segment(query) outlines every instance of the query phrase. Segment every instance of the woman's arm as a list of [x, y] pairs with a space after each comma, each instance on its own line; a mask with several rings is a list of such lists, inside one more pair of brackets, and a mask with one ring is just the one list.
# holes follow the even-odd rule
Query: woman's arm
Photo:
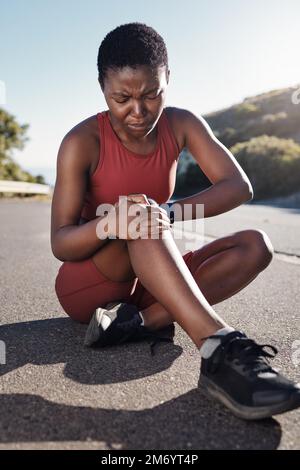
[[104, 217], [98, 217], [82, 225], [78, 225], [85, 195], [91, 162], [90, 155], [94, 152], [99, 150], [94, 141], [87, 135], [81, 135], [77, 132], [71, 132], [65, 136], [62, 142], [58, 153], [57, 162], [57, 176], [53, 195], [51, 213], [51, 245], [54, 256], [61, 261], [76, 261], [88, 258], [104, 245], [109, 242], [109, 238], [102, 240], [98, 238], [96, 232], [96, 227], [98, 223]]
[[204, 204], [204, 217], [211, 217], [228, 211], [238, 206], [247, 201], [252, 199], [253, 195], [253, 191], [252, 186], [247, 176], [232, 154], [214, 135], [208, 124], [202, 117], [198, 118], [192, 113], [186, 110], [178, 110], [178, 114], [184, 134], [185, 146], [193, 156], [201, 169], [212, 183], [212, 186], [196, 194], [175, 202], [182, 206], [185, 204], [192, 204], [192, 219], [196, 218], [196, 204]]

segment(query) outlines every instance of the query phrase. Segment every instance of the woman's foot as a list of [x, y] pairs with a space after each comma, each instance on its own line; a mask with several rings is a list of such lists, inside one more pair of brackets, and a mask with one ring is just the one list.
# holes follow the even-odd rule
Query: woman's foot
[[[209, 339], [218, 339], [218, 345], [209, 357], [201, 359], [201, 373], [199, 381], [199, 386], [203, 387], [209, 394], [220, 401], [238, 417], [248, 420], [262, 419], [300, 407], [300, 385], [293, 382], [281, 375], [271, 367], [266, 358], [273, 358], [277, 353], [277, 349], [270, 345], [260, 345], [239, 331], [234, 331], [225, 335], [213, 335]], [[270, 348], [271, 352], [266, 351], [266, 347]]]
[[142, 325], [142, 318], [138, 309], [135, 305], [120, 302], [107, 304], [104, 308], [97, 308], [88, 326], [85, 337], [84, 346], [102, 347], [119, 345], [128, 342], [136, 342], [147, 339], [151, 339], [155, 341], [151, 346], [151, 352], [153, 355], [153, 349], [156, 343], [163, 341], [172, 342], [174, 337], [174, 324], [156, 331], [150, 330], [146, 327]]

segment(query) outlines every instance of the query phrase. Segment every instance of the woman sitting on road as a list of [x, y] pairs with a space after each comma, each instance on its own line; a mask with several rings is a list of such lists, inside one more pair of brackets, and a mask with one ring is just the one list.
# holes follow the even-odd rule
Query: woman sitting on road
[[[240, 291], [270, 264], [273, 253], [271, 242], [265, 232], [254, 230], [242, 230], [215, 240], [182, 256], [174, 240], [168, 213], [160, 206], [169, 200], [174, 191], [178, 156], [184, 147], [188, 149], [212, 184], [207, 190], [176, 202], [182, 209], [186, 203], [192, 205], [194, 220], [197, 205], [204, 205], [204, 217], [211, 217], [233, 209], [252, 198], [252, 187], [247, 177], [230, 152], [218, 141], [205, 121], [188, 110], [164, 106], [170, 74], [166, 47], [163, 38], [152, 28], [142, 23], [130, 23], [118, 27], [106, 35], [100, 46], [98, 56], [98, 80], [109, 109], [85, 119], [70, 130], [62, 140], [57, 159], [57, 176], [52, 205], [51, 242], [54, 256], [63, 262], [56, 279], [56, 293], [65, 312], [74, 320], [89, 324], [85, 341], [86, 346], [108, 346], [155, 336], [159, 338], [175, 321], [184, 329], [200, 351], [201, 359], [200, 385], [240, 417], [247, 419], [265, 418], [300, 406], [300, 387], [288, 380], [271, 368], [266, 358], [273, 357], [277, 351], [271, 346], [269, 351], [229, 325], [217, 315], [212, 306]], [[135, 218], [129, 210], [133, 206], [140, 211], [139, 237], [133, 237], [128, 227]], [[107, 228], [104, 235], [99, 236], [99, 222]], [[110, 204], [111, 209], [98, 215], [104, 204]], [[125, 220], [119, 215], [125, 211]]]

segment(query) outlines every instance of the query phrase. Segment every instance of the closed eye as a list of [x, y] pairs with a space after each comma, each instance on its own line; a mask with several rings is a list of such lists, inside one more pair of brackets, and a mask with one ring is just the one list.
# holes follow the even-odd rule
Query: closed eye
[[120, 101], [116, 100], [115, 101], [120, 104], [124, 103], [128, 101], [128, 98], [124, 99]]
[[147, 96], [146, 95], [146, 99], [152, 100], [156, 99], [159, 95], [157, 95], [153, 97]]
[[161, 95], [162, 92], [160, 92], [160, 93], [154, 96], [153, 95], [151, 96], [149, 95], [145, 97], [148, 99], [153, 100], [157, 98]]

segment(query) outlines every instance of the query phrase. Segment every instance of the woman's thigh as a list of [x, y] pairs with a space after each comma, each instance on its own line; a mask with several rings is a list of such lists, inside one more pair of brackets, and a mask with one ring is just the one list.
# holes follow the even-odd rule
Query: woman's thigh
[[[55, 289], [59, 302], [66, 313], [74, 320], [83, 323], [88, 323], [97, 307], [105, 307], [109, 302], [119, 301], [134, 304], [141, 310], [149, 306], [157, 301], [147, 289], [145, 289], [140, 280], [136, 277], [132, 280], [121, 282], [109, 280], [95, 265], [91, 257], [85, 260], [76, 262], [64, 262], [60, 268], [55, 283]], [[190, 270], [193, 252], [188, 252], [182, 257]]]
[[64, 311], [73, 319], [82, 323], [88, 323], [96, 308], [99, 307], [104, 307], [107, 303], [126, 298], [134, 291], [137, 280], [137, 278], [123, 282], [116, 282], [109, 279], [102, 273], [98, 269], [91, 258], [85, 260], [76, 262], [64, 262], [59, 269], [55, 282], [55, 289], [57, 297]]

